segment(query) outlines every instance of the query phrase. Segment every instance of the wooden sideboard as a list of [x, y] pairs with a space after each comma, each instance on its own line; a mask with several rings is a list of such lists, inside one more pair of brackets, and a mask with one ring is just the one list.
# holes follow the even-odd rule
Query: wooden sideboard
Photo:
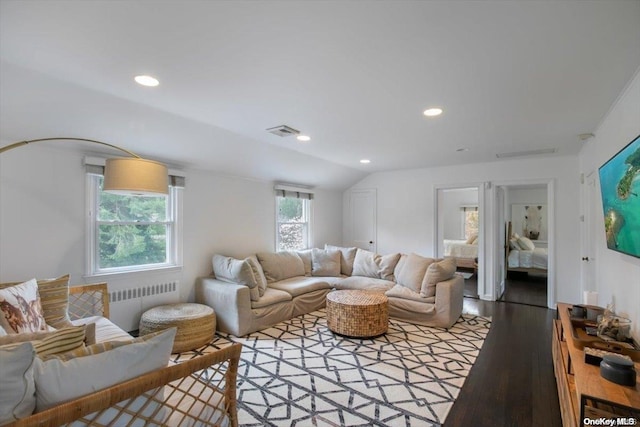
[[635, 387], [622, 386], [609, 381], [601, 377], [599, 366], [588, 364], [584, 362], [584, 351], [574, 343], [569, 309], [573, 305], [560, 303], [557, 308], [558, 312], [558, 317], [554, 322], [552, 345], [552, 353], [563, 424], [565, 427], [584, 426], [584, 418], [609, 418], [617, 420], [618, 425], [640, 425], [640, 363], [636, 362], [635, 367], [638, 376]]

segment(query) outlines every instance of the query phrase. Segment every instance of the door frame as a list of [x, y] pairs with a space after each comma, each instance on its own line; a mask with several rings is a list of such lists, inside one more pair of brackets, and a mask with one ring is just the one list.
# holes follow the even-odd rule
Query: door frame
[[[547, 192], [548, 234], [547, 296], [547, 307], [551, 309], [556, 309], [556, 230], [555, 225], [556, 221], [555, 202], [555, 179], [549, 179], [514, 180], [504, 181], [494, 181], [491, 193], [492, 203], [494, 212], [506, 207], [497, 205], [496, 187], [504, 187], [530, 185], [546, 185]], [[490, 244], [490, 254], [500, 254], [500, 248], [505, 244], [499, 237], [498, 233], [493, 233], [493, 238]], [[490, 282], [493, 283], [496, 277], [495, 269], [491, 269], [490, 273]], [[504, 227], [506, 224], [496, 224], [494, 225]]]
[[433, 193], [434, 207], [433, 234], [434, 259], [440, 256], [439, 249], [442, 243], [439, 238], [439, 234], [441, 218], [440, 207], [438, 200], [439, 192], [443, 190], [474, 188], [478, 190], [478, 213], [480, 217], [478, 235], [478, 252], [477, 293], [482, 300], [492, 300], [490, 293], [487, 293], [485, 286], [486, 269], [485, 248], [486, 241], [485, 236], [485, 224], [487, 220], [485, 205], [485, 182], [474, 182], [470, 183], [448, 184], [440, 184], [434, 185]]

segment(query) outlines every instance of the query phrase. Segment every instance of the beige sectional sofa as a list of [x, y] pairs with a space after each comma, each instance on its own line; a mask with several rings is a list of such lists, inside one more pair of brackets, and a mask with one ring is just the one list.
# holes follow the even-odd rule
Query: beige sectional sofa
[[392, 317], [423, 325], [448, 328], [457, 321], [462, 312], [464, 279], [455, 273], [456, 265], [453, 259], [437, 260], [413, 254], [391, 254], [382, 256], [366, 250], [331, 246], [327, 245], [323, 250], [318, 248], [295, 252], [259, 253], [242, 260], [218, 255], [213, 256], [213, 272], [211, 276], [199, 278], [196, 287], [196, 298], [198, 302], [211, 306], [216, 312], [218, 329], [236, 336], [242, 336], [271, 326], [284, 320], [325, 307], [327, 294], [333, 290], [356, 289], [385, 293], [389, 300], [389, 312]]

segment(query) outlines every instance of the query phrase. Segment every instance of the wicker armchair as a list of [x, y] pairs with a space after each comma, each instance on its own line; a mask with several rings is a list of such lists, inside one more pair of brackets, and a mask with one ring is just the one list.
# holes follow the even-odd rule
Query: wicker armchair
[[[45, 410], [8, 425], [13, 426], [57, 426], [70, 424], [92, 426], [123, 425], [218, 426], [222, 424], [237, 427], [236, 380], [242, 344], [235, 344], [217, 351], [200, 356], [182, 363], [169, 366]], [[94, 315], [108, 316], [109, 306], [107, 287], [105, 283], [70, 288], [70, 300], [69, 314], [72, 319]]]

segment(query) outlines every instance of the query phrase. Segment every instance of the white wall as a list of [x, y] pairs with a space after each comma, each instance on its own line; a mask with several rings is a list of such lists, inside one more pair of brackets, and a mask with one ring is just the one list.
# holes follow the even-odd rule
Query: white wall
[[[610, 302], [614, 303], [616, 312], [633, 320], [633, 334], [636, 340], [640, 341], [640, 259], [609, 250], [606, 245], [603, 221], [596, 219], [591, 230], [587, 230], [594, 238], [595, 250], [596, 290], [599, 294], [598, 303], [603, 306]], [[580, 169], [586, 176], [597, 169], [633, 139], [640, 134], [640, 72], [635, 77], [601, 124], [595, 131], [595, 137], [587, 142], [580, 153], [579, 158]], [[602, 212], [602, 202], [598, 186], [598, 194], [592, 202], [598, 204], [596, 212]], [[591, 208], [585, 205], [585, 209]]]
[[[544, 158], [512, 160], [507, 161], [379, 173], [371, 174], [351, 188], [377, 188], [377, 227], [378, 253], [400, 252], [407, 253], [414, 252], [427, 256], [434, 256], [434, 187], [451, 185], [464, 186], [487, 182], [498, 181], [501, 185], [512, 184], [524, 184], [528, 181], [555, 180], [556, 232], [556, 301], [576, 301], [580, 295], [579, 274], [579, 249], [576, 243], [579, 239], [578, 205], [579, 177], [577, 155]], [[491, 233], [493, 229], [492, 221], [495, 208], [488, 203], [484, 220], [486, 232]], [[487, 253], [486, 265], [494, 265], [493, 254]], [[349, 234], [348, 223], [344, 221], [345, 235]], [[346, 202], [344, 216], [348, 215]], [[490, 191], [494, 191], [497, 186], [493, 185]], [[344, 197], [348, 200], [348, 189]], [[493, 197], [488, 197], [489, 203]]]
[[[211, 255], [218, 253], [241, 257], [260, 251], [275, 250], [275, 203], [273, 183], [200, 171], [186, 171], [187, 183], [184, 192], [184, 268], [180, 271], [163, 271], [112, 276], [97, 278], [85, 278], [85, 178], [83, 162], [84, 154], [75, 150], [56, 148], [45, 145], [18, 148], [0, 156], [0, 281], [17, 281], [34, 277], [41, 278], [57, 277], [69, 272], [72, 284], [108, 281], [110, 291], [167, 281], [180, 281], [180, 292], [172, 297], [182, 301], [193, 300], [195, 278], [211, 273]], [[315, 190], [312, 232], [315, 246], [322, 247], [325, 243], [338, 244], [342, 241], [342, 192]], [[135, 329], [141, 312], [150, 306], [165, 302], [161, 297], [142, 301], [112, 304], [112, 319], [127, 330]]]
[[464, 217], [461, 211], [462, 207], [478, 206], [478, 191], [476, 187], [472, 189], [448, 189], [442, 190], [442, 196], [441, 205], [443, 220], [443, 239], [464, 240]]

